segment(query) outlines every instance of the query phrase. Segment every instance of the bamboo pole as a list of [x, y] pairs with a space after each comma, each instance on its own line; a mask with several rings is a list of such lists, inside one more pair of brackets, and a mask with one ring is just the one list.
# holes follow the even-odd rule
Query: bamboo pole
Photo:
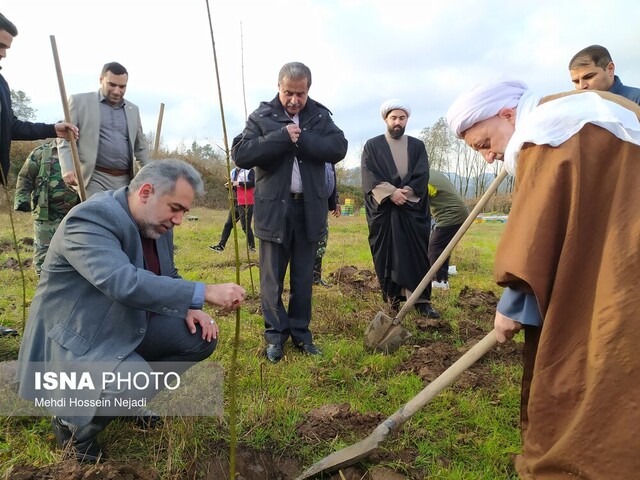
[[[242, 86], [245, 121], [245, 123], [248, 117], [247, 108], [245, 82], [244, 57], [244, 44], [242, 22], [240, 22], [240, 30], [241, 62], [241, 70]], [[253, 275], [253, 271], [250, 252], [248, 242], [247, 243], [247, 259], [249, 266], [249, 271], [252, 293], [255, 297], [255, 288]], [[250, 227], [250, 223], [248, 220], [248, 213], [249, 205], [245, 204], [244, 206], [245, 224], [247, 227], [247, 232]], [[254, 238], [254, 247], [255, 245], [255, 236]]]
[[156, 159], [158, 158], [159, 149], [160, 141], [160, 137], [162, 125], [164, 109], [164, 103], [160, 103], [160, 108], [157, 125], [154, 144], [153, 158]]
[[[240, 307], [236, 311], [236, 316], [234, 338], [229, 376], [229, 414], [230, 436], [230, 479], [236, 479], [236, 458], [237, 436], [236, 424], [237, 420], [237, 401], [236, 397], [237, 383], [237, 359], [239, 346], [240, 330]], [[205, 0], [207, 9], [208, 18], [216, 76], [218, 97], [223, 131], [224, 147], [226, 158], [227, 169], [229, 176], [229, 191], [231, 195], [230, 162], [230, 154], [222, 96], [214, 34], [212, 24], [209, 1]], [[234, 238], [236, 270], [236, 283], [240, 284], [240, 264], [236, 218], [235, 213], [235, 208], [232, 197], [230, 199]]]
[[[64, 113], [65, 122], [71, 123], [70, 115], [65, 87], [61, 69], [55, 37], [54, 35], [50, 35], [50, 39], [53, 53], [57, 76]], [[68, 131], [68, 139], [70, 146], [72, 155], [74, 171], [77, 179], [79, 196], [81, 201], [86, 201], [86, 193], [77, 147], [75, 136], [72, 131]]]

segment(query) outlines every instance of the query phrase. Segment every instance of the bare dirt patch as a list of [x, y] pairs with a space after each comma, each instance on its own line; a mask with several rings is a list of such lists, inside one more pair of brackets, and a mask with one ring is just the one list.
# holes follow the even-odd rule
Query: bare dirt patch
[[[18, 260], [12, 257], [9, 257], [2, 265], [0, 268], [7, 269], [18, 270], [19, 268], [19, 264]], [[23, 268], [27, 268], [31, 266], [33, 261], [32, 258], [27, 258], [22, 261]]]
[[9, 473], [8, 478], [15, 480], [60, 480], [64, 479], [69, 480], [156, 480], [159, 478], [158, 473], [135, 462], [125, 463], [108, 461], [103, 464], [91, 465], [82, 465], [73, 459], [69, 459], [54, 464], [41, 467], [27, 466], [15, 466]]
[[361, 293], [378, 292], [380, 291], [380, 286], [375, 273], [369, 270], [360, 270], [354, 266], [344, 266], [329, 274], [332, 283], [353, 291]]
[[315, 441], [322, 440], [330, 440], [339, 436], [343, 438], [350, 435], [359, 439], [364, 436], [366, 436], [382, 422], [386, 417], [378, 413], [368, 413], [364, 414], [351, 411], [349, 403], [334, 405], [325, 405], [310, 411], [307, 415], [305, 420], [297, 426], [297, 431], [300, 436], [306, 439]]
[[[412, 371], [427, 383], [432, 382], [489, 332], [488, 328], [481, 324], [491, 324], [498, 301], [494, 292], [478, 290], [465, 286], [460, 292], [457, 302], [463, 313], [462, 318], [457, 323], [458, 336], [454, 338], [455, 328], [445, 319], [433, 319], [421, 318], [417, 319], [417, 328], [422, 331], [439, 334], [443, 341], [426, 341], [414, 345], [414, 354], [398, 367], [398, 371]], [[463, 373], [453, 384], [453, 388], [460, 389], [482, 388], [488, 390], [494, 390], [500, 382], [491, 371], [491, 363], [497, 361], [513, 364], [521, 361], [522, 345], [512, 342], [497, 346]], [[456, 340], [464, 342], [459, 348], [455, 346]], [[472, 321], [467, 318], [477, 319]]]

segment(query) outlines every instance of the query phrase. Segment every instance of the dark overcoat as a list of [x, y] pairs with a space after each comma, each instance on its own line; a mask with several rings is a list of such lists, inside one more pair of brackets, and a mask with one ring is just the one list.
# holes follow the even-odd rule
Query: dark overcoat
[[325, 162], [336, 164], [346, 156], [348, 144], [343, 133], [331, 119], [331, 112], [321, 104], [309, 98], [304, 108], [299, 114], [299, 126], [302, 131], [296, 144], [292, 143], [286, 128], [292, 121], [285, 111], [277, 95], [272, 101], [262, 103], [250, 116], [243, 132], [233, 141], [233, 154], [236, 165], [244, 169], [255, 168], [256, 184], [254, 195], [254, 232], [260, 240], [282, 243], [284, 237], [286, 206], [290, 192], [291, 180], [294, 158], [298, 159], [303, 187], [306, 229], [309, 240], [320, 241], [326, 233], [326, 221], [328, 198], [325, 181]]

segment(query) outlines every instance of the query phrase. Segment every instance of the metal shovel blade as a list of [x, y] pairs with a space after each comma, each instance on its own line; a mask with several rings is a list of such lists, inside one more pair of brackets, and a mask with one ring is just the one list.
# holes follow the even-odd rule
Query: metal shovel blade
[[414, 306], [417, 301], [451, 253], [454, 248], [482, 210], [490, 198], [495, 192], [500, 184], [507, 175], [504, 166], [466, 219], [435, 262], [431, 266], [429, 270], [411, 294], [393, 320], [380, 311], [366, 329], [364, 343], [366, 347], [386, 353], [394, 353], [410, 335], [407, 331], [400, 327], [400, 323], [409, 310]]
[[399, 349], [412, 335], [391, 317], [380, 311], [370, 323], [367, 327], [364, 334], [364, 343], [366, 347], [372, 350], [376, 350], [386, 354], [393, 353]]
[[322, 472], [335, 470], [350, 465], [367, 456], [377, 448], [389, 435], [398, 430], [410, 418], [446, 387], [447, 387], [467, 369], [492, 348], [497, 342], [495, 330], [492, 330], [445, 371], [403, 406], [377, 426], [373, 432], [364, 440], [335, 452], [317, 462], [295, 479], [302, 480], [314, 477]]
[[322, 472], [334, 471], [351, 465], [371, 454], [386, 438], [390, 432], [389, 427], [384, 423], [378, 426], [368, 437], [361, 441], [331, 454], [317, 462], [299, 476], [294, 480], [302, 480], [314, 477]]

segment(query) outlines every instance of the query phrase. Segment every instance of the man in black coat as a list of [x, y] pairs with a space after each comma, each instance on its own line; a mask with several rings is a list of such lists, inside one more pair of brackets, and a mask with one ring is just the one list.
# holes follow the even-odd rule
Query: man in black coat
[[[361, 160], [362, 186], [365, 197], [365, 204], [369, 234], [369, 242], [377, 276], [381, 286], [384, 300], [389, 302], [393, 310], [398, 311], [400, 301], [409, 297], [429, 270], [428, 250], [430, 221], [428, 198], [429, 167], [426, 149], [422, 141], [404, 134], [411, 108], [399, 100], [393, 99], [382, 103], [381, 115], [387, 126], [387, 133], [368, 140], [364, 147]], [[440, 318], [439, 314], [430, 304], [431, 288], [430, 282], [416, 302], [415, 307], [418, 312], [430, 318]]]
[[[254, 195], [254, 232], [260, 240], [260, 269], [261, 303], [265, 323], [266, 357], [275, 364], [284, 357], [283, 345], [290, 336], [294, 345], [307, 354], [318, 355], [322, 353], [314, 344], [310, 329], [313, 268], [318, 241], [325, 235], [328, 195], [325, 183], [325, 162], [335, 164], [346, 156], [347, 142], [342, 131], [335, 125], [327, 108], [307, 96], [312, 81], [310, 69], [302, 63], [292, 61], [281, 68], [278, 78], [278, 95], [269, 102], [263, 102], [250, 116], [243, 132], [233, 142], [234, 157], [237, 166], [247, 169], [255, 167], [256, 183]], [[288, 309], [284, 308], [282, 297], [286, 266], [290, 266], [290, 292]]]
[[[59, 136], [65, 138], [69, 127], [77, 137], [78, 129], [70, 124], [66, 123], [49, 124], [20, 121], [14, 114], [12, 108], [10, 87], [4, 78], [0, 73], [0, 185], [6, 185], [10, 166], [10, 149], [12, 139], [21, 140], [31, 140], [44, 139]], [[15, 25], [0, 13], [0, 59], [5, 58], [8, 50], [11, 46], [14, 37], [18, 35], [18, 31]], [[0, 336], [11, 335], [17, 335], [17, 330], [0, 325]]]

